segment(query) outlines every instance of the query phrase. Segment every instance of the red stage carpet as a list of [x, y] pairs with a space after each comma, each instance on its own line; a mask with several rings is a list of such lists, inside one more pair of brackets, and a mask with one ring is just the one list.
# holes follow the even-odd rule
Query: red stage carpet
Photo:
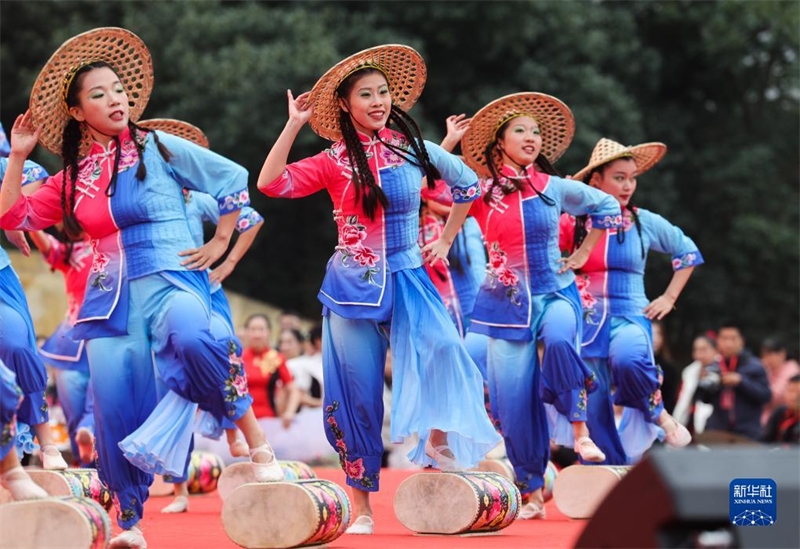
[[[533, 548], [568, 548], [573, 547], [587, 521], [573, 521], [560, 514], [553, 501], [547, 503], [547, 518], [543, 521], [517, 521], [508, 528], [496, 534], [466, 537], [452, 536], [418, 536], [403, 527], [394, 516], [392, 501], [397, 485], [414, 472], [406, 471], [384, 470], [381, 475], [381, 491], [373, 496], [373, 506], [375, 522], [375, 534], [371, 536], [344, 535], [328, 546], [334, 548], [439, 548], [467, 548], [472, 547], [486, 549]], [[172, 501], [171, 497], [150, 498], [145, 506], [144, 529], [149, 549], [172, 549], [185, 548], [232, 549], [239, 547], [229, 540], [223, 528], [220, 516], [222, 502], [215, 493], [190, 497], [190, 507], [187, 513], [172, 515], [161, 514], [160, 510]], [[340, 469], [315, 469], [318, 476], [344, 486], [344, 475]]]

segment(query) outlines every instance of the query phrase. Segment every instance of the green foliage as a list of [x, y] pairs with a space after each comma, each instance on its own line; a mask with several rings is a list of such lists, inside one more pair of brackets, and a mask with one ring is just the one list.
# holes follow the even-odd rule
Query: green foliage
[[[205, 130], [214, 150], [248, 167], [253, 180], [286, 119], [286, 88], [297, 94], [310, 88], [323, 71], [348, 54], [381, 43], [401, 42], [417, 48], [427, 60], [428, 77], [425, 93], [413, 113], [429, 139], [436, 141], [444, 134], [444, 118], [451, 113], [472, 113], [496, 97], [526, 89], [558, 96], [572, 108], [578, 125], [575, 140], [557, 167], [570, 174], [584, 166], [594, 144], [602, 135], [623, 142], [664, 141], [670, 150], [661, 164], [641, 178], [636, 203], [667, 217], [695, 239], [708, 263], [698, 269], [666, 325], [672, 341], [684, 355], [693, 335], [713, 326], [722, 317], [738, 317], [752, 343], [775, 330], [797, 343], [800, 305], [798, 233], [798, 113], [798, 29], [800, 6], [794, 2], [769, 1], [673, 2], [568, 2], [546, 1], [484, 2], [136, 2], [4, 2], [0, 4], [2, 119], [7, 130], [26, 106], [31, 85], [43, 63], [60, 43], [74, 34], [102, 25], [124, 26], [140, 35], [152, 51], [157, 82], [145, 117], [171, 117], [188, 120]], [[229, 282], [234, 289], [314, 316], [320, 311], [315, 296], [336, 238], [328, 197], [321, 194], [302, 200], [269, 200], [253, 191], [253, 204], [267, 218], [264, 230]], [[651, 298], [662, 292], [671, 275], [668, 258], [652, 257], [646, 281]], [[317, 153], [327, 144], [305, 129], [292, 150], [294, 160]], [[57, 171], [58, 161], [39, 149], [33, 158]]]

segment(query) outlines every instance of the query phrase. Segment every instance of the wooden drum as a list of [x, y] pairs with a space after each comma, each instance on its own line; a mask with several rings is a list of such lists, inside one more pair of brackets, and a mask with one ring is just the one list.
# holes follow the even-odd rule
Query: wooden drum
[[333, 541], [343, 534], [350, 521], [351, 514], [350, 503], [344, 490], [333, 482], [320, 479], [308, 479], [299, 481], [244, 484], [233, 490], [224, 501], [221, 515], [224, 528], [229, 538], [238, 545], [252, 549], [272, 549], [298, 547], [325, 544]]
[[561, 512], [569, 518], [578, 519], [590, 518], [598, 507], [608, 494], [631, 468], [630, 466], [572, 465], [561, 470], [555, 481], [553, 492], [556, 505]]
[[[480, 461], [477, 469], [486, 472], [492, 472], [500, 474], [512, 481], [516, 483], [516, 476], [511, 462], [506, 458], [500, 459], [489, 459]], [[544, 474], [544, 487], [543, 491], [544, 501], [549, 501], [553, 496], [553, 489], [558, 470], [550, 460]]]
[[521, 504], [520, 492], [512, 482], [501, 474], [488, 472], [461, 472], [457, 473], [419, 473], [408, 478], [400, 484], [394, 498], [394, 510], [399, 521], [407, 528], [418, 533], [433, 534], [466, 534], [492, 532], [500, 530], [510, 525], [517, 517]]
[[[220, 497], [224, 500], [237, 488], [243, 484], [250, 483], [254, 483], [255, 479], [250, 462], [239, 462], [230, 465], [223, 470], [218, 482], [218, 489]], [[297, 461], [279, 461], [286, 481], [309, 479], [317, 478], [314, 472], [307, 464]]]
[[69, 496], [63, 497], [13, 502], [0, 507], [0, 549], [17, 549], [25, 547], [40, 549], [107, 549], [111, 534], [111, 526], [109, 517], [105, 510], [94, 500], [81, 497]]
[[51, 496], [74, 496], [87, 498], [95, 501], [101, 505], [106, 511], [110, 510], [113, 504], [110, 491], [100, 480], [96, 469], [77, 469], [55, 470], [25, 469], [33, 481], [40, 486]]

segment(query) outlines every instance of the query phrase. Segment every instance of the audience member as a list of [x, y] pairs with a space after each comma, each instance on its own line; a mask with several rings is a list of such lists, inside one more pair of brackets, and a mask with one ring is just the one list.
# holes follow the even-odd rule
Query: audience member
[[800, 444], [800, 374], [796, 374], [786, 382], [783, 395], [784, 403], [773, 411], [768, 420], [761, 438], [762, 442]]
[[675, 419], [686, 426], [694, 434], [699, 434], [703, 432], [708, 418], [714, 409], [710, 404], [698, 400], [696, 392], [703, 370], [713, 364], [717, 364], [719, 358], [715, 339], [707, 334], [696, 337], [693, 343], [693, 357], [694, 361], [683, 369], [681, 383], [676, 405], [672, 414]]
[[775, 409], [783, 405], [785, 401], [784, 394], [788, 383], [790, 379], [800, 373], [800, 366], [795, 360], [787, 358], [787, 348], [783, 341], [775, 337], [769, 337], [762, 342], [760, 352], [761, 361], [766, 371], [772, 395], [772, 399], [765, 407], [761, 417], [762, 425], [766, 424], [767, 420]]
[[745, 349], [745, 342], [737, 323], [729, 322], [721, 326], [718, 333], [717, 346], [721, 357], [719, 362], [704, 368], [697, 390], [700, 399], [713, 405], [714, 409], [706, 424], [707, 429], [711, 429], [730, 432], [756, 440], [761, 437], [761, 429], [760, 420], [764, 405], [771, 400], [771, 393], [765, 369], [759, 360]]
[[301, 331], [297, 329], [292, 328], [290, 329], [283, 329], [280, 335], [278, 349], [284, 356], [288, 360], [298, 357], [305, 354], [305, 339], [306, 339]]

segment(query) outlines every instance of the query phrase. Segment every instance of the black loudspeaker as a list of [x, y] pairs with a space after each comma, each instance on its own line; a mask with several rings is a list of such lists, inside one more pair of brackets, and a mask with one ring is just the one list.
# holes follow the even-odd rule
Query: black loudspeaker
[[[800, 548], [800, 450], [761, 447], [702, 450], [691, 448], [677, 450], [655, 449], [630, 471], [600, 505], [577, 541], [575, 548], [686, 548], [690, 547], [723, 548]], [[777, 488], [777, 520], [770, 526], [734, 526], [729, 519], [730, 482], [737, 478], [748, 479], [768, 478], [775, 481]]]

